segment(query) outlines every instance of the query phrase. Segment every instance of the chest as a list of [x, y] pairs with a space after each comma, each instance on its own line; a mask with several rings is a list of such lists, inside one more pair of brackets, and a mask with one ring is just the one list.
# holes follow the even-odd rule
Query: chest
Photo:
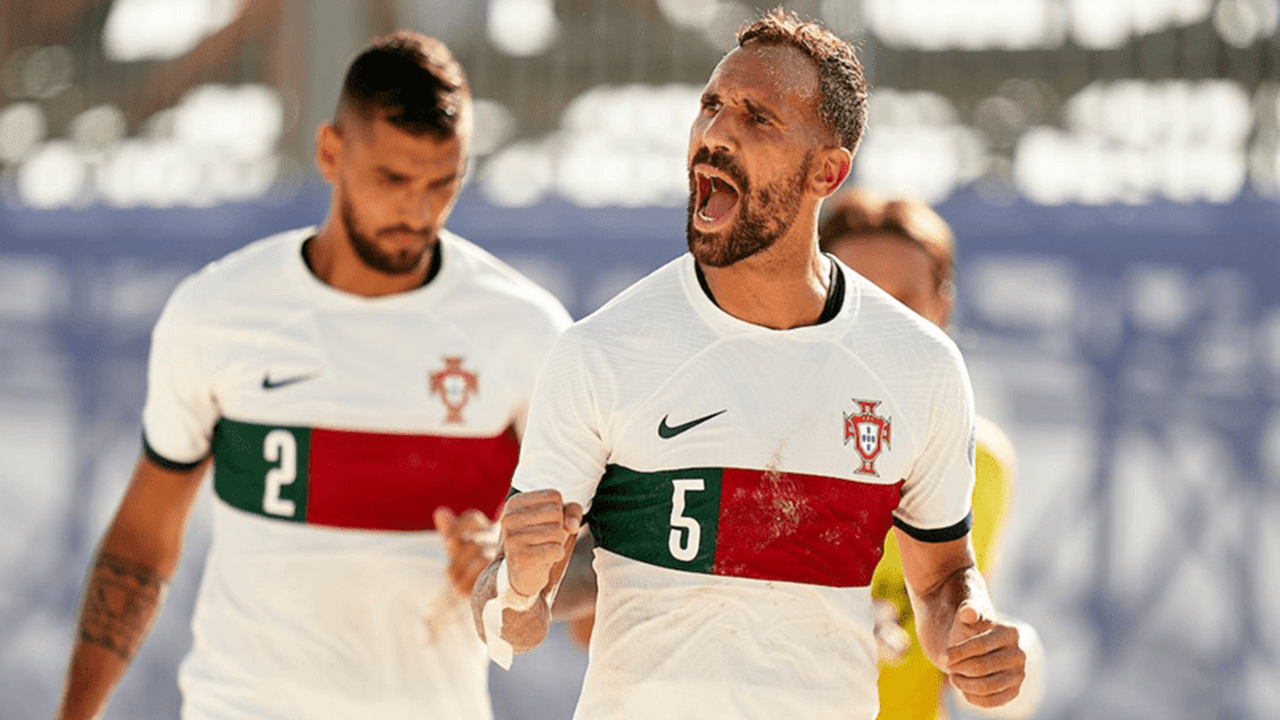
[[923, 415], [910, 401], [919, 392], [879, 373], [840, 345], [815, 343], [797, 346], [772, 346], [755, 343], [737, 343], [709, 349], [679, 364], [651, 388], [637, 386], [620, 396], [618, 420], [608, 428], [612, 463], [634, 468], [726, 467], [800, 473], [874, 484], [894, 484], [908, 475], [923, 432]]
[[464, 328], [437, 313], [377, 309], [327, 310], [284, 306], [241, 309], [210, 329], [201, 356], [222, 416], [247, 421], [401, 432], [429, 432], [452, 435], [495, 434], [510, 425], [521, 398], [518, 374], [511, 370], [511, 350], [498, 328]]
[[[868, 585], [922, 436], [920, 413], [899, 397], [915, 392], [881, 373], [844, 347], [832, 343], [780, 344], [738, 342], [718, 344], [675, 364], [648, 388], [638, 381], [619, 397], [619, 421], [607, 428], [610, 455], [606, 472], [597, 488], [589, 520], [601, 547], [643, 563], [689, 572], [843, 587]], [[631, 377], [643, 380], [644, 370]]]
[[220, 500], [235, 508], [273, 520], [365, 530], [430, 530], [436, 507], [476, 508], [492, 516], [506, 494], [518, 449], [512, 427], [528, 399], [508, 338], [499, 327], [465, 327], [444, 314], [382, 308], [342, 310], [267, 305], [230, 312], [204, 336], [201, 358], [222, 418], [213, 432], [214, 488]]

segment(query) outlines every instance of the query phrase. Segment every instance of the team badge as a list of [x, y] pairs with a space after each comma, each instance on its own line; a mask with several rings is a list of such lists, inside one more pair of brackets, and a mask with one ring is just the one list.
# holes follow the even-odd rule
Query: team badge
[[869, 401], [854, 399], [860, 410], [854, 414], [844, 413], [844, 444], [848, 444], [853, 439], [862, 464], [855, 473], [879, 477], [875, 467], [875, 462], [882, 450], [890, 446], [891, 419], [874, 413], [881, 401]]
[[462, 356], [443, 357], [445, 368], [430, 374], [430, 393], [439, 395], [447, 409], [446, 423], [464, 423], [462, 412], [473, 394], [478, 393], [478, 378], [476, 374], [464, 368]]

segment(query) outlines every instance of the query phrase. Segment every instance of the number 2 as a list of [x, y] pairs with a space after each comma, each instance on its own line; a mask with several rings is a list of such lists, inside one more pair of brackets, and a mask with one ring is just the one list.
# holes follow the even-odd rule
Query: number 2
[[273, 515], [288, 517], [293, 517], [296, 511], [296, 503], [292, 500], [281, 498], [280, 494], [283, 487], [296, 481], [296, 441], [292, 433], [283, 429], [275, 429], [267, 434], [264, 441], [264, 458], [269, 462], [279, 462], [278, 466], [269, 470], [266, 475], [263, 502], [263, 512]]
[[669, 537], [669, 550], [675, 559], [685, 562], [694, 560], [698, 553], [700, 542], [700, 526], [695, 519], [684, 515], [686, 493], [705, 490], [704, 479], [678, 479], [673, 481], [672, 511], [670, 519], [671, 529]]

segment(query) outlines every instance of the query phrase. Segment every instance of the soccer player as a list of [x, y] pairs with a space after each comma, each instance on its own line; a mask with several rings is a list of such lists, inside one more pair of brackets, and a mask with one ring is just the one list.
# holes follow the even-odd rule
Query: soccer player
[[819, 249], [816, 229], [821, 204], [848, 176], [865, 120], [866, 88], [853, 48], [817, 24], [776, 9], [738, 30], [738, 45], [721, 60], [705, 87], [689, 145], [688, 253], [661, 268], [564, 333], [540, 373], [511, 496], [502, 513], [499, 558], [482, 574], [473, 594], [473, 612], [496, 661], [540, 643], [549, 624], [549, 605], [578, 529], [587, 523], [596, 543], [597, 609], [578, 718], [875, 718], [877, 666], [869, 586], [888, 531], [896, 533], [925, 654], [978, 706], [1000, 705], [1018, 694], [1024, 663], [1017, 628], [997, 617], [969, 545], [973, 418], [970, 386], [960, 353], [943, 332]]
[[537, 366], [570, 319], [555, 298], [486, 252], [443, 228], [466, 172], [471, 125], [471, 95], [461, 68], [443, 43], [404, 31], [376, 40], [350, 64], [334, 119], [317, 131], [316, 160], [333, 193], [324, 226], [290, 231], [253, 243], [189, 276], [176, 288], [153, 332], [143, 421], [144, 451], [90, 570], [59, 718], [97, 717], [152, 623], [180, 554], [187, 517], [209, 466], [216, 495], [212, 543], [193, 621], [194, 647], [180, 669], [184, 719], [207, 720], [238, 718], [488, 718], [487, 659], [466, 611], [471, 585], [490, 557], [480, 536], [507, 496]]
[[[943, 330], [949, 326], [954, 297], [954, 236], [946, 222], [926, 204], [912, 199], [884, 199], [860, 187], [840, 192], [825, 205], [819, 232], [821, 248]], [[894, 638], [905, 629], [901, 646], [895, 647], [881, 667], [879, 679], [880, 720], [934, 720], [945, 716], [944, 692], [945, 675], [929, 663], [918, 641], [897, 544], [892, 534], [885, 544], [885, 553], [872, 579], [872, 595], [885, 622], [877, 626], [878, 636]], [[989, 577], [1005, 515], [1016, 462], [1013, 446], [993, 422], [978, 416], [977, 422], [973, 525], [970, 531], [978, 570]], [[999, 711], [1001, 717], [1029, 717], [1037, 707], [1039, 695], [1031, 673], [1015, 703], [1006, 704]], [[1020, 640], [1031, 661], [1039, 659], [1043, 652], [1034, 629], [1022, 623]]]

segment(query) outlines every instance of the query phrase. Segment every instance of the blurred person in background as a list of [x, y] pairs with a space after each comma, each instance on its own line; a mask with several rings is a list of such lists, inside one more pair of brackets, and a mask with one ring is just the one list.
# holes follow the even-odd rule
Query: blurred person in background
[[[203, 82], [226, 82], [242, 74], [245, 64], [260, 69], [260, 79], [274, 86], [282, 85], [282, 55], [288, 53], [289, 35], [282, 31], [286, 0], [237, 0], [226, 22], [179, 56], [160, 63], [113, 59], [105, 47], [104, 28], [111, 14], [121, 3], [117, 0], [61, 0], [56, 3], [29, 3], [16, 0], [0, 0], [0, 19], [6, 20], [0, 33], [0, 60], [21, 48], [58, 45], [75, 54], [76, 74], [80, 76], [79, 91], [86, 106], [101, 102], [121, 103], [132, 116], [144, 118], [177, 102], [191, 88]], [[375, 0], [371, 14], [390, 0]], [[185, 9], [194, 12], [204, 10], [197, 4]]]
[[[886, 199], [858, 187], [837, 193], [825, 206], [819, 229], [821, 248], [940, 328], [948, 329], [954, 301], [955, 242], [949, 225], [928, 205], [913, 199]], [[894, 536], [889, 536], [871, 585], [876, 605], [876, 631], [881, 651], [879, 720], [936, 720], [946, 716], [943, 690], [947, 677], [929, 662], [917, 637], [916, 624], [904, 578], [900, 552]], [[1015, 475], [1016, 457], [1012, 444], [996, 424], [977, 415], [973, 522], [970, 535], [979, 572], [990, 577]], [[1017, 701], [999, 709], [998, 718], [1030, 718], [1037, 706], [1043, 690], [1027, 684]], [[1042, 652], [1035, 629], [1021, 622], [1022, 642], [1030, 660], [1038, 663]]]
[[846, 178], [865, 123], [866, 86], [853, 47], [822, 27], [779, 8], [744, 26], [706, 85], [688, 143], [688, 254], [676, 258], [564, 333], [541, 371], [530, 411], [529, 431], [503, 515], [499, 555], [477, 582], [471, 606], [495, 660], [506, 664], [544, 639], [558, 584], [583, 523], [591, 525], [599, 590], [589, 660], [577, 717], [678, 718], [875, 717], [877, 672], [870, 582], [887, 532], [896, 532], [926, 652], [976, 704], [997, 707], [1016, 696], [1024, 675], [1018, 628], [997, 618], [970, 548], [972, 397], [962, 358], [945, 334], [818, 249], [818, 209]]
[[508, 492], [536, 368], [570, 318], [553, 296], [476, 246], [444, 229], [467, 169], [472, 100], [463, 70], [442, 42], [401, 31], [376, 40], [349, 65], [335, 116], [317, 130], [315, 161], [332, 188], [329, 214], [322, 226], [289, 231], [256, 242], [190, 275], [173, 293], [153, 332], [143, 422], [144, 451], [89, 572], [58, 718], [98, 717], [153, 622], [180, 554], [188, 515], [211, 465], [215, 495], [213, 538], [193, 622], [194, 647], [180, 668], [184, 718], [489, 718], [486, 659], [463, 602], [493, 549], [484, 536]]

